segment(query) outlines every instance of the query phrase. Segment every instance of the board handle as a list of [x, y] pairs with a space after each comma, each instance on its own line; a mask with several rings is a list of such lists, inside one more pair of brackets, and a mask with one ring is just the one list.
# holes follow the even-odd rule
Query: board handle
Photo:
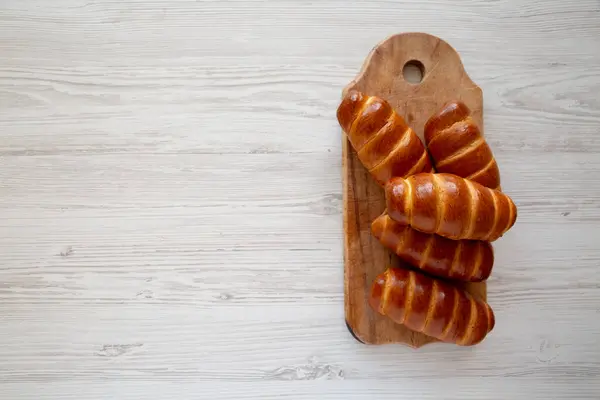
[[[475, 97], [482, 99], [482, 90], [471, 79], [467, 73], [458, 53], [450, 44], [436, 36], [420, 32], [408, 32], [390, 36], [375, 46], [366, 58], [358, 74], [342, 91], [343, 98], [349, 90], [357, 89], [370, 94], [377, 93], [391, 103], [395, 103], [394, 99], [400, 94], [407, 99], [412, 99], [436, 93], [439, 98], [435, 101], [444, 103], [451, 100], [461, 100], [466, 91], [476, 91]], [[409, 82], [403, 75], [406, 67], [419, 70], [422, 76], [421, 82]], [[451, 86], [460, 87], [461, 91], [443, 90], [448, 87], [448, 82], [452, 82]], [[422, 138], [422, 129], [414, 128], [418, 135]], [[409, 114], [406, 119], [409, 124], [413, 121]], [[481, 119], [479, 115], [473, 115], [474, 119]]]

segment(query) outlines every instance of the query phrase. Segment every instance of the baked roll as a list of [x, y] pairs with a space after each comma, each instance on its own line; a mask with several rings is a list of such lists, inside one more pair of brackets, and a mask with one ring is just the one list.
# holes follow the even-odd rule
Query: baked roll
[[420, 232], [408, 226], [397, 222], [384, 213], [373, 221], [371, 228], [372, 234], [387, 248], [391, 250], [407, 263], [431, 275], [454, 280], [469, 282], [477, 282], [486, 280], [491, 274], [494, 261], [494, 255], [492, 246], [489, 242], [473, 240], [451, 240], [438, 235]]
[[453, 101], [443, 106], [441, 110], [430, 118], [426, 123], [424, 129], [425, 142], [432, 159], [436, 171], [442, 173], [450, 173], [471, 180], [489, 188], [500, 189], [500, 176], [499, 169], [490, 147], [485, 140], [479, 128], [470, 116], [471, 112], [465, 104], [459, 101]]
[[405, 177], [422, 172], [429, 172], [433, 170], [430, 158], [423, 144], [416, 134], [406, 123], [403, 118], [394, 111], [389, 103], [383, 99], [375, 96], [369, 96], [357, 91], [349, 91], [340, 104], [337, 111], [337, 117], [340, 125], [346, 134], [360, 161], [378, 183], [383, 186], [391, 177]]
[[386, 184], [385, 192], [387, 211], [391, 218], [404, 225], [409, 225], [415, 229], [425, 233], [433, 233], [455, 240], [465, 239], [493, 241], [499, 238], [513, 226], [517, 217], [517, 209], [510, 197], [500, 191], [490, 189], [472, 181], [450, 174], [422, 173], [405, 178], [393, 178]]
[[432, 278], [420, 273], [400, 268], [388, 268], [385, 272], [379, 275], [373, 282], [369, 299], [370, 306], [377, 312], [388, 317], [395, 322], [404, 325], [410, 329], [438, 339], [444, 342], [453, 343], [463, 346], [470, 346], [481, 342], [494, 327], [495, 319], [492, 309], [486, 302], [475, 298], [465, 291], [443, 281]]

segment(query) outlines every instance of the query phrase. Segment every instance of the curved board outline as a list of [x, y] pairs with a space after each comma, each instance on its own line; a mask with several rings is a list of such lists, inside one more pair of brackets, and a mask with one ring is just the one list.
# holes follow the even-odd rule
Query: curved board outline
[[[352, 89], [384, 98], [400, 114], [422, 139], [424, 122], [446, 102], [452, 100], [463, 100], [471, 109], [473, 118], [483, 132], [483, 92], [468, 75], [457, 51], [444, 40], [430, 34], [419, 32], [408, 32], [393, 35], [381, 41], [370, 51], [357, 75], [342, 91], [342, 96]], [[343, 181], [344, 269], [345, 319], [348, 328], [356, 339], [365, 344], [399, 343], [417, 348], [437, 340], [394, 323], [370, 309], [367, 302], [371, 282], [376, 275], [384, 270], [389, 264], [398, 265], [400, 261], [370, 235], [370, 222], [382, 212], [385, 206], [382, 192], [361, 164], [343, 133]], [[421, 83], [413, 84], [404, 79], [402, 71], [405, 64], [413, 59], [423, 63], [424, 74]], [[466, 289], [474, 295], [486, 299], [485, 283], [466, 284]]]

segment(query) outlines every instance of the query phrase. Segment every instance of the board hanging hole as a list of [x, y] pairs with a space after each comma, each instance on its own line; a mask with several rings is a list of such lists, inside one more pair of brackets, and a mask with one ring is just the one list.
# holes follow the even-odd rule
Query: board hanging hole
[[425, 72], [424, 64], [417, 60], [409, 60], [404, 66], [402, 71], [404, 79], [408, 82], [412, 84], [418, 84], [422, 82]]

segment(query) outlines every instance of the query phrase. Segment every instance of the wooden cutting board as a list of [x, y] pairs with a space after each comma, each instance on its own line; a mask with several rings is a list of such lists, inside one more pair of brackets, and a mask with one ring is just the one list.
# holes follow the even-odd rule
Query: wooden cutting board
[[[434, 36], [423, 33], [403, 33], [391, 37], [378, 44], [367, 57], [359, 74], [343, 91], [357, 89], [369, 95], [375, 95], [386, 99], [423, 140], [423, 130], [425, 121], [446, 102], [457, 99], [461, 100], [471, 109], [473, 118], [483, 132], [483, 100], [482, 91], [468, 76], [456, 51], [446, 42]], [[379, 187], [359, 161], [347, 138], [343, 134], [343, 186], [345, 245], [344, 253], [345, 273], [345, 315], [348, 328], [357, 340], [367, 344], [402, 343], [416, 348], [437, 340], [408, 329], [373, 311], [368, 304], [371, 283], [377, 275], [385, 270], [388, 265], [399, 266], [400, 262], [396, 255], [385, 249], [370, 233], [371, 222], [384, 211], [385, 205], [383, 189]], [[420, 68], [423, 73], [422, 82], [413, 84], [403, 78], [403, 69], [407, 63]], [[486, 299], [486, 283], [466, 284], [466, 289], [474, 295]]]

